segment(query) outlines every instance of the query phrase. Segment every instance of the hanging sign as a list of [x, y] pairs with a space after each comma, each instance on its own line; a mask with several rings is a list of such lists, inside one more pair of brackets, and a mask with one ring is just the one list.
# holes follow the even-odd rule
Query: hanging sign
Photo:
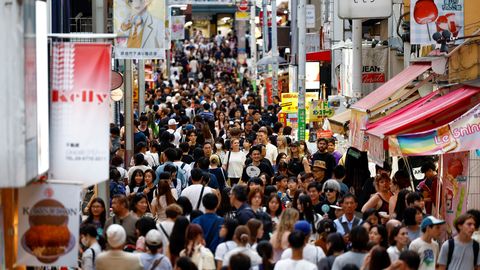
[[17, 264], [31, 266], [59, 266], [78, 267], [78, 252], [80, 209], [79, 205], [80, 199], [81, 186], [70, 184], [33, 184], [19, 190], [18, 232], [18, 259]]
[[412, 0], [410, 4], [410, 28], [411, 44], [417, 44], [428, 45], [437, 43], [432, 36], [435, 32], [440, 32], [444, 30], [448, 30], [454, 38], [457, 37], [464, 36], [464, 0]]
[[185, 39], [185, 28], [184, 30], [185, 22], [185, 16], [172, 16], [171, 19], [171, 39], [174, 40], [181, 40]]
[[114, 33], [119, 36], [115, 41], [115, 58], [120, 59], [165, 59], [165, 51], [167, 42], [169, 37], [165, 28], [165, 5], [166, 1], [134, 1], [114, 0], [114, 14], [113, 19], [114, 29]]
[[315, 5], [306, 5], [306, 28], [315, 28], [315, 19], [316, 21], [315, 12]]
[[92, 185], [108, 179], [109, 157], [110, 90], [111, 62], [111, 45], [102, 43], [55, 43], [53, 47], [52, 66], [52, 79], [50, 107], [50, 141], [55, 143], [50, 144], [50, 169], [49, 173], [50, 179], [67, 179], [73, 181], [80, 181], [87, 185]]

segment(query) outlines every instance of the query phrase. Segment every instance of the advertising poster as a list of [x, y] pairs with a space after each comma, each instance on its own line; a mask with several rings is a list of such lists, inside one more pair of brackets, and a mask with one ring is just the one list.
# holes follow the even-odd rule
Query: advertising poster
[[61, 266], [78, 267], [78, 253], [80, 209], [79, 205], [80, 199], [81, 185], [59, 184], [33, 184], [19, 190], [18, 231], [18, 259], [17, 264], [31, 266]]
[[424, 132], [392, 136], [389, 145], [391, 151], [403, 155], [434, 155], [457, 152], [473, 150], [480, 148], [480, 103], [455, 120], [448, 124], [438, 128]]
[[444, 201], [442, 204], [442, 213], [445, 219], [447, 226], [447, 234], [457, 233], [453, 225], [454, 221], [458, 216], [467, 211], [468, 182], [469, 162], [469, 152], [459, 152], [457, 153], [452, 153], [443, 155], [443, 173], [442, 177], [443, 181], [442, 197]]
[[320, 122], [325, 118], [327, 118], [333, 116], [335, 112], [334, 109], [329, 107], [328, 102], [329, 101], [322, 100], [324, 101], [318, 100], [311, 100], [311, 105], [309, 109], [309, 120], [312, 122]]
[[306, 72], [305, 77], [305, 81], [306, 89], [315, 90], [321, 89], [320, 88], [320, 63], [318, 62], [307, 62], [305, 72]]
[[265, 83], [266, 93], [267, 104], [272, 104], [273, 102], [273, 90], [272, 77], [269, 77], [265, 79]]
[[412, 0], [410, 4], [410, 14], [411, 18], [410, 22], [411, 34], [411, 44], [417, 44], [428, 45], [437, 43], [432, 36], [434, 33], [449, 30], [453, 37], [457, 37], [464, 36], [464, 0]]
[[89, 186], [108, 179], [109, 157], [110, 90], [111, 64], [111, 45], [102, 43], [70, 43], [66, 42], [53, 44], [52, 67], [52, 82], [50, 96], [50, 142], [56, 142], [50, 145], [50, 164], [49, 179], [67, 179], [73, 181], [80, 181]]
[[136, 1], [114, 0], [114, 15], [113, 19], [114, 29], [114, 33], [119, 36], [115, 41], [115, 58], [120, 59], [165, 59], [166, 40], [169, 40], [165, 27], [165, 1], [144, 0]]
[[184, 27], [185, 23], [185, 16], [172, 16], [171, 19], [171, 39], [174, 40], [181, 40], [185, 39], [185, 31]]
[[374, 48], [363, 46], [362, 53], [362, 61], [363, 65], [362, 69], [362, 92], [364, 96], [372, 92], [386, 82], [387, 73], [388, 65], [388, 54], [389, 48], [385, 46], [378, 46]]
[[[281, 96], [281, 104], [282, 112], [284, 113], [288, 113], [297, 114], [298, 112], [298, 93], [282, 93]], [[309, 111], [311, 106], [312, 100], [318, 100], [318, 93], [314, 92], [307, 92], [305, 96], [305, 106], [307, 111]]]

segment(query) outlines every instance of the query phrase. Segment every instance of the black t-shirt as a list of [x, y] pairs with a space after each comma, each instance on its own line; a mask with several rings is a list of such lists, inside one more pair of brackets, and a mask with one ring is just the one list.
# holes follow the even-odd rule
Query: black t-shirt
[[300, 173], [304, 172], [304, 167], [302, 161], [303, 158], [291, 158], [287, 166], [289, 176], [293, 176], [297, 177]]
[[266, 163], [262, 162], [259, 162], [261, 163], [257, 166], [256, 166], [251, 163], [250, 163], [244, 167], [242, 175], [242, 181], [247, 182], [251, 177], [247, 174], [247, 170], [249, 170], [249, 167], [252, 166], [257, 168], [261, 171], [257, 175], [251, 176], [254, 177], [260, 177], [258, 176], [262, 173], [266, 173], [269, 177], [270, 179], [273, 175], [273, 171]]
[[181, 161], [185, 163], [190, 164], [193, 162], [194, 162], [194, 160], [192, 156], [190, 155], [184, 155], [186, 154], [182, 155], [181, 160]]
[[332, 172], [336, 164], [335, 157], [334, 159], [333, 155], [327, 152], [323, 153], [321, 153], [317, 151], [313, 156], [312, 159], [312, 163], [316, 160], [320, 160], [325, 162], [327, 168], [325, 173], [326, 179], [330, 179], [332, 176]]

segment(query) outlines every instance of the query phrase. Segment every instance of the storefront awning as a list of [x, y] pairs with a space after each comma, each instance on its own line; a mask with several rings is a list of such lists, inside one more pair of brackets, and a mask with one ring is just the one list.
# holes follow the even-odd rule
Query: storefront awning
[[352, 105], [352, 108], [360, 111], [368, 111], [375, 106], [385, 100], [391, 97], [394, 93], [400, 89], [405, 87], [419, 76], [429, 69], [431, 68], [431, 63], [415, 63], [404, 70], [365, 97], [359, 101]]
[[311, 52], [306, 54], [306, 61], [309, 62], [317, 62], [322, 61], [331, 62], [331, 51], [329, 50], [323, 50], [325, 51]]
[[339, 124], [343, 125], [347, 122], [350, 121], [351, 117], [351, 109], [348, 109], [343, 112], [336, 114], [328, 119], [332, 122], [335, 122]]
[[480, 88], [465, 86], [465, 87], [455, 90], [443, 95], [437, 91], [411, 104], [397, 112], [381, 120], [368, 125], [366, 133], [375, 136], [379, 138], [383, 138], [388, 135], [392, 135], [424, 131], [444, 125], [463, 114], [477, 104], [480, 96]]

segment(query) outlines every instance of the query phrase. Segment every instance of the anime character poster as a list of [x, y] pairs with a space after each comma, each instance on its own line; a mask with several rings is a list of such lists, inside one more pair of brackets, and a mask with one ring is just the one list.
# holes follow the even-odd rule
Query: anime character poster
[[164, 59], [168, 31], [166, 31], [165, 22], [166, 7], [165, 0], [114, 0], [114, 31], [118, 36], [115, 41], [115, 58], [120, 59]]

